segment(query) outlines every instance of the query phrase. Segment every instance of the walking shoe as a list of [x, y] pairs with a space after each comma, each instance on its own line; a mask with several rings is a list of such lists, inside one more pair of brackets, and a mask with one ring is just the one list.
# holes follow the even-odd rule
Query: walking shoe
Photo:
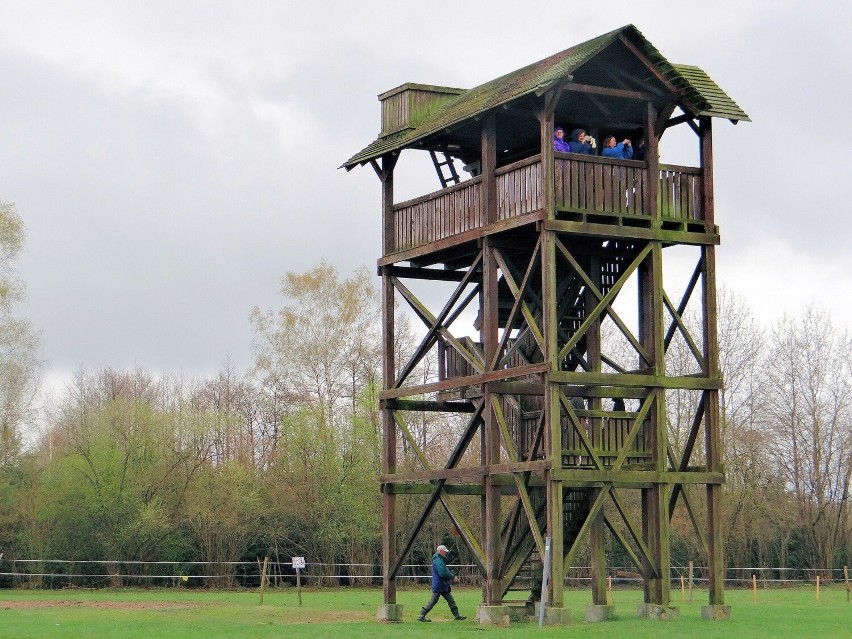
[[457, 615], [453, 618], [457, 621], [467, 620], [467, 617], [462, 615]]
[[417, 620], [420, 622], [431, 622], [431, 620], [422, 615], [417, 618]]

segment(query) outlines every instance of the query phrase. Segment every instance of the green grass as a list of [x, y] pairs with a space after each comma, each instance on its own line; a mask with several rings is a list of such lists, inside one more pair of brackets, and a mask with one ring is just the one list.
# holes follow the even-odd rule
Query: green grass
[[[708, 621], [700, 619], [700, 607], [708, 601], [706, 592], [696, 591], [693, 603], [681, 601], [680, 591], [673, 592], [672, 604], [680, 608], [680, 620], [664, 622], [636, 618], [636, 607], [643, 597], [638, 590], [616, 590], [612, 595], [618, 619], [605, 623], [584, 624], [584, 609], [591, 597], [587, 591], [566, 591], [566, 606], [571, 609], [573, 622], [570, 628], [548, 627], [540, 630], [536, 621], [512, 624], [509, 628], [479, 626], [471, 622], [453, 622], [443, 599], [429, 616], [435, 623], [419, 624], [414, 619], [429, 595], [426, 587], [401, 590], [397, 601], [404, 605], [404, 624], [378, 624], [375, 620], [376, 609], [382, 603], [382, 591], [375, 589], [303, 589], [303, 605], [299, 607], [295, 589], [290, 588], [268, 592], [261, 607], [257, 591], [221, 592], [176, 590], [0, 590], [0, 638], [5, 639], [53, 638], [146, 639], [306, 638], [355, 639], [442, 637], [489, 636], [510, 639], [529, 637], [627, 637], [631, 639], [740, 638], [754, 639], [852, 638], [852, 603], [847, 603], [845, 591], [835, 586], [822, 590], [818, 602], [812, 589], [787, 589], [759, 590], [756, 606], [750, 590], [729, 590], [725, 595], [734, 617], [729, 621]], [[479, 590], [465, 589], [454, 592], [463, 613], [472, 618], [482, 595]]]

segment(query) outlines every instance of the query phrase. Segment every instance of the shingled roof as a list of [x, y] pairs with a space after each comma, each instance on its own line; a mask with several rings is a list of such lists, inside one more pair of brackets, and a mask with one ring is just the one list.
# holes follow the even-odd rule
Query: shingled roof
[[745, 112], [700, 69], [693, 66], [675, 65], [667, 61], [634, 25], [629, 25], [592, 39], [469, 90], [451, 99], [430, 117], [415, 127], [380, 137], [344, 163], [341, 168], [349, 169], [377, 158], [387, 153], [409, 147], [439, 132], [481, 115], [488, 111], [533, 93], [540, 95], [560, 81], [573, 79], [571, 74], [617, 40], [628, 41], [640, 51], [675, 90], [680, 92], [684, 109], [692, 115], [727, 118], [732, 121], [749, 120]]

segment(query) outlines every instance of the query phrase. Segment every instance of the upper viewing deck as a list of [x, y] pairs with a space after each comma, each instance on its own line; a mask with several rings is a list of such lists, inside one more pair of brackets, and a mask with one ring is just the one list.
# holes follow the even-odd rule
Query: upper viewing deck
[[[635, 236], [637, 229], [651, 229], [654, 225], [654, 210], [659, 211], [659, 229], [698, 233], [706, 233], [702, 171], [698, 168], [660, 164], [655, 172], [658, 183], [654, 203], [648, 200], [651, 175], [647, 162], [565, 153], [554, 153], [554, 171], [555, 219], [576, 223], [575, 231], [595, 233], [596, 224], [628, 229], [627, 234]], [[385, 254], [404, 252], [447, 239], [463, 242], [480, 236], [488, 230], [485, 216], [482, 180], [480, 176], [426, 195], [393, 205], [392, 240]], [[495, 170], [498, 224], [492, 226], [497, 230], [547, 219], [542, 191], [541, 156], [537, 155]]]
[[[413, 260], [423, 263], [454, 262], [465, 252], [452, 249], [519, 226], [585, 235], [693, 244], [718, 244], [713, 208], [711, 119], [748, 120], [748, 116], [700, 68], [670, 63], [630, 24], [468, 90], [408, 83], [379, 95], [382, 108], [381, 130], [377, 139], [342, 165], [347, 169], [370, 163], [383, 182], [383, 265]], [[430, 152], [442, 189], [404, 202], [393, 202], [393, 171], [404, 149]], [[660, 164], [660, 139], [670, 127], [691, 128], [698, 142], [699, 167]], [[608, 138], [644, 143], [638, 160], [602, 157]], [[555, 129], [588, 133], [597, 140], [597, 148], [579, 153], [572, 139], [571, 153], [565, 153], [567, 136], [555, 141]], [[470, 175], [462, 181], [459, 166]]]

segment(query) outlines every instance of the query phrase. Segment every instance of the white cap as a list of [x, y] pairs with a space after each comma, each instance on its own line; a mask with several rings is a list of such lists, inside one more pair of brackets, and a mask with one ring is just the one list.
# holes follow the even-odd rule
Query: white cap
[[438, 545], [436, 549], [438, 553], [443, 552], [449, 552], [449, 549], [444, 545]]

